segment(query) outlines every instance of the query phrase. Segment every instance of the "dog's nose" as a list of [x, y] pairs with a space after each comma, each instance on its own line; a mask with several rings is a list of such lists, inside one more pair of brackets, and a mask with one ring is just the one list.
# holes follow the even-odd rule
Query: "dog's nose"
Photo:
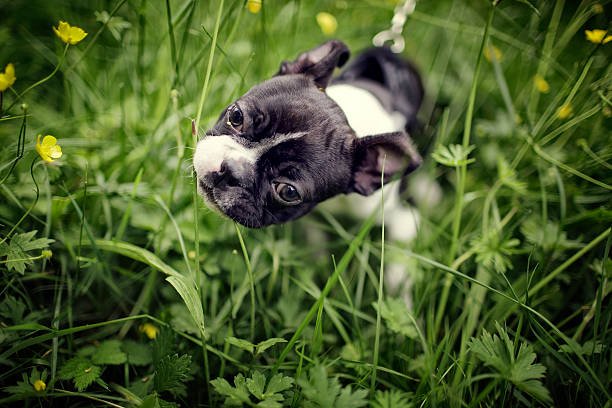
[[224, 160], [219, 167], [219, 170], [210, 172], [202, 176], [202, 180], [207, 186], [211, 187], [220, 188], [228, 186], [234, 186], [238, 185], [238, 181], [232, 168], [230, 164], [225, 160]]
[[211, 178], [214, 185], [214, 186], [218, 186], [223, 184], [226, 183], [229, 178], [231, 178], [231, 171], [228, 167], [227, 161], [223, 161], [220, 166], [220, 169], [217, 171], [213, 171], [211, 174]]

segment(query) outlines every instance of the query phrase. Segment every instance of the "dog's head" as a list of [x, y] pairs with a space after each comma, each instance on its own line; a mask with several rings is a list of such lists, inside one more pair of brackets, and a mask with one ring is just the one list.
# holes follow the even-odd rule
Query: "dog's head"
[[401, 132], [357, 138], [341, 109], [325, 92], [335, 67], [344, 65], [349, 55], [348, 48], [340, 41], [330, 41], [300, 55], [294, 62], [283, 62], [276, 76], [254, 87], [224, 110], [216, 124], [197, 145], [193, 158], [199, 191], [209, 206], [247, 227], [259, 227], [286, 222], [306, 214], [318, 203], [335, 195], [353, 192], [368, 195], [380, 188], [383, 165], [385, 181], [409, 167], [416, 168], [420, 160], [407, 135]]

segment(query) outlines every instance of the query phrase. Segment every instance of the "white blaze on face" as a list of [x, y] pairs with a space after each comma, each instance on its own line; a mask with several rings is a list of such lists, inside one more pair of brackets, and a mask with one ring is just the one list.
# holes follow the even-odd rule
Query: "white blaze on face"
[[405, 123], [405, 118], [400, 112], [388, 112], [374, 95], [366, 90], [355, 86], [344, 84], [339, 84], [327, 87], [326, 94], [338, 104], [343, 111], [350, 125], [359, 137], [375, 134], [393, 132], [403, 130]]
[[299, 139], [307, 134], [303, 132], [298, 132], [289, 134], [277, 134], [273, 137], [263, 141], [253, 148], [247, 148], [234, 140], [229, 136], [207, 136], [198, 142], [193, 158], [194, 168], [198, 176], [202, 176], [220, 170], [223, 161], [231, 162], [235, 166], [239, 164], [248, 165], [254, 165], [261, 155], [280, 143], [293, 139]]
[[194, 168], [198, 176], [202, 176], [208, 174], [219, 171], [223, 161], [230, 161], [234, 163], [255, 164], [258, 154], [256, 150], [252, 149], [248, 149], [235, 141], [229, 136], [207, 136], [198, 142], [193, 158]]

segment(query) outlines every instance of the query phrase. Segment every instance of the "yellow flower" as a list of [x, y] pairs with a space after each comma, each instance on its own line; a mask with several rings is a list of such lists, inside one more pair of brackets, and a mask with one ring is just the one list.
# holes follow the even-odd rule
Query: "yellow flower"
[[5, 68], [4, 72], [0, 74], [0, 92], [4, 91], [13, 85], [16, 79], [15, 74], [15, 72], [13, 64], [9, 63]]
[[41, 135], [37, 135], [36, 149], [42, 159], [46, 162], [50, 163], [58, 159], [62, 156], [62, 152], [61, 147], [57, 144], [57, 140], [54, 136], [48, 135], [44, 136], [41, 144], [41, 140], [40, 142]]
[[46, 388], [46, 383], [40, 379], [37, 379], [33, 384], [33, 388], [38, 392], [44, 391]]
[[337, 28], [337, 21], [335, 17], [331, 14], [326, 12], [319, 12], [316, 16], [316, 20], [320, 28], [324, 35], [328, 36], [332, 36], [336, 32]]
[[485, 58], [490, 62], [493, 62], [493, 60], [497, 61], [501, 61], [503, 55], [500, 49], [495, 46], [491, 45], [490, 45], [485, 48], [484, 53]]
[[612, 37], [611, 35], [607, 35], [607, 30], [595, 29], [593, 30], [585, 30], [586, 39], [591, 42], [597, 44], [605, 44], [611, 41], [612, 41]]
[[594, 14], [600, 14], [604, 12], [604, 9], [602, 5], [598, 3], [594, 3], [596, 4], [593, 4], [591, 9]]
[[541, 93], [547, 93], [550, 91], [550, 87], [548, 82], [547, 82], [545, 78], [538, 74], [537, 73], [534, 77], [534, 84], [537, 90]]
[[573, 111], [572, 106], [568, 103], [566, 103], [559, 107], [557, 111], [557, 117], [562, 120], [567, 118], [571, 115]]
[[85, 38], [88, 34], [81, 28], [76, 26], [72, 26], [68, 23], [60, 20], [58, 27], [53, 27], [55, 34], [65, 43], [73, 45], [77, 44]]
[[248, 11], [254, 14], [258, 14], [262, 7], [262, 0], [248, 0], [246, 4]]
[[154, 325], [150, 323], [143, 323], [139, 328], [140, 332], [143, 332], [148, 338], [152, 340], [156, 338], [159, 332], [159, 329]]

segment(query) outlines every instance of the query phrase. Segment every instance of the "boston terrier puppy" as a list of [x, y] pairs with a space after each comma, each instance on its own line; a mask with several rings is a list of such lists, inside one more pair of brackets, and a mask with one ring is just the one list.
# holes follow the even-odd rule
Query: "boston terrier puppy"
[[[332, 40], [299, 55], [294, 61], [282, 63], [276, 75], [251, 89], [223, 111], [218, 121], [197, 144], [193, 159], [199, 192], [209, 206], [246, 227], [255, 228], [284, 223], [307, 214], [319, 203], [338, 195], [371, 196], [385, 183], [385, 212], [389, 225], [389, 234], [391, 239], [409, 239], [415, 235], [418, 218], [413, 210], [404, 206], [399, 194], [400, 182], [387, 183], [405, 176], [421, 164], [422, 159], [409, 134], [417, 125], [416, 115], [423, 98], [423, 88], [419, 75], [413, 67], [386, 48], [375, 48], [362, 53], [336, 78], [332, 79], [333, 69], [344, 65], [349, 57], [349, 50], [343, 42]], [[370, 212], [380, 203], [380, 197], [355, 206]]]

